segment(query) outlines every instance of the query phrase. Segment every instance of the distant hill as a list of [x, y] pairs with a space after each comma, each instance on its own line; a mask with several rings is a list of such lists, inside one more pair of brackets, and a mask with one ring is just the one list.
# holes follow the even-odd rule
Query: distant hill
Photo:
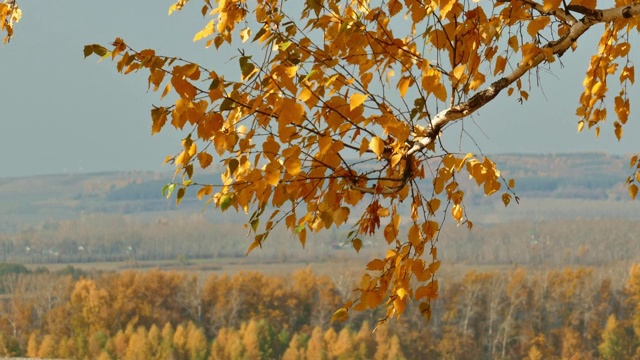
[[[175, 201], [162, 198], [162, 187], [171, 181], [172, 173], [132, 172], [105, 172], [100, 173], [53, 175], [13, 178], [0, 178], [0, 231], [15, 231], [23, 225], [44, 222], [48, 220], [71, 219], [83, 214], [101, 213], [143, 215], [155, 212], [176, 211]], [[516, 192], [520, 198], [528, 200], [537, 199], [571, 199], [616, 201], [626, 199], [626, 191], [623, 185], [628, 173], [627, 158], [599, 153], [580, 153], [576, 154], [554, 154], [538, 155], [502, 154], [490, 156], [498, 165], [506, 179], [512, 178], [516, 179]], [[201, 209], [204, 203], [197, 200], [194, 191], [188, 192], [180, 207], [181, 211], [194, 208]], [[482, 202], [484, 197], [480, 191], [473, 191], [474, 185], [468, 184], [468, 201]], [[197, 181], [209, 182], [219, 178], [219, 174], [209, 174]], [[235, 218], [233, 214], [228, 214], [225, 219]], [[430, 186], [430, 181], [425, 181], [425, 186]]]

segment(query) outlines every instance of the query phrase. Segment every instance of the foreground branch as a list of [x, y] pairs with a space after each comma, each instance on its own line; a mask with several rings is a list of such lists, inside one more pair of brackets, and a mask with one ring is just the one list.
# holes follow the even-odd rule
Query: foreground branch
[[506, 76], [494, 82], [487, 88], [477, 93], [468, 100], [438, 113], [431, 121], [428, 127], [426, 136], [417, 138], [409, 144], [407, 155], [411, 155], [434, 143], [445, 126], [452, 121], [459, 120], [475, 112], [492, 100], [504, 89], [516, 81], [531, 69], [535, 68], [547, 58], [543, 50], [551, 49], [554, 55], [562, 56], [571, 46], [574, 42], [592, 26], [599, 23], [608, 23], [616, 20], [632, 18], [640, 14], [640, 4], [636, 4], [603, 10], [593, 10], [579, 21], [572, 24], [568, 33], [558, 40], [547, 43], [535, 57], [525, 64], [519, 64], [515, 70]]

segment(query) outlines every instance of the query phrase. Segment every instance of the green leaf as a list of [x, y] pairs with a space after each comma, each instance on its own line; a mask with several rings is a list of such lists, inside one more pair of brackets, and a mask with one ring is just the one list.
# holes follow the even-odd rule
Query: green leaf
[[220, 203], [220, 207], [222, 211], [226, 211], [233, 203], [233, 200], [234, 196], [229, 194], [227, 194], [223, 196]]
[[172, 183], [165, 185], [162, 190], [162, 194], [164, 197], [168, 199], [171, 195], [175, 188], [176, 184]]
[[94, 53], [99, 56], [102, 57], [106, 56], [108, 54], [108, 50], [104, 47], [98, 44], [92, 44], [88, 45], [85, 45], [83, 50], [84, 56], [85, 58], [89, 56]]
[[251, 221], [250, 225], [254, 232], [256, 232], [259, 225], [259, 219], [254, 219], [256, 220]]

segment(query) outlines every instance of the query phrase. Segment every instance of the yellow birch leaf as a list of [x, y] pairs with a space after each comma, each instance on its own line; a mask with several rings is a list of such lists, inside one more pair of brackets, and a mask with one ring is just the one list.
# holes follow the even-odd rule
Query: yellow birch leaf
[[466, 68], [466, 64], [462, 64], [457, 66], [456, 66], [451, 73], [452, 81], [455, 82], [459, 82], [462, 77]]
[[385, 145], [384, 144], [383, 140], [378, 137], [373, 137], [369, 143], [369, 149], [373, 151], [376, 156], [380, 157], [383, 153]]
[[[441, 264], [441, 262], [442, 261], [438, 260], [436, 261], [435, 261], [429, 265], [429, 271], [434, 274], [437, 272]], [[437, 281], [435, 281], [435, 284], [436, 292], [438, 287]]]
[[180, 97], [191, 100], [194, 99], [197, 93], [197, 90], [192, 84], [185, 80], [176, 76], [171, 77], [171, 83]]
[[400, 79], [398, 83], [398, 87], [401, 97], [404, 97], [408, 89], [411, 82], [411, 78], [409, 77], [404, 77]]
[[545, 28], [550, 22], [550, 18], [547, 16], [539, 16], [539, 17], [529, 22], [528, 26], [527, 27], [527, 32], [528, 32], [530, 36], [535, 38], [538, 32]]
[[198, 199], [201, 200], [202, 200], [204, 196], [208, 196], [211, 195], [212, 191], [213, 190], [211, 185], [206, 185], [208, 186], [203, 186], [202, 188], [198, 190], [197, 195]]
[[430, 240], [433, 239], [438, 232], [439, 230], [439, 225], [437, 222], [433, 221], [430, 220], [422, 224], [422, 231], [426, 238], [426, 240]]
[[298, 237], [301, 244], [303, 248], [305, 247], [306, 243], [306, 237], [307, 233], [306, 228], [304, 228], [304, 227], [299, 230], [301, 231], [297, 231]]
[[508, 40], [508, 44], [514, 52], [518, 52], [519, 48], [519, 42], [517, 37], [515, 36], [517, 35], [512, 35]]
[[312, 94], [311, 90], [308, 89], [310, 88], [304, 87], [301, 91], [297, 98], [301, 101], [306, 102], [310, 97], [311, 99]]
[[508, 187], [510, 188], [514, 188], [515, 186], [515, 179], [510, 179], [508, 182]]
[[350, 213], [350, 209], [347, 207], [342, 207], [338, 209], [333, 213], [333, 222], [338, 226], [344, 223], [348, 218]]
[[502, 200], [506, 208], [508, 206], [511, 200], [511, 195], [507, 193], [504, 193], [502, 196]]
[[614, 125], [614, 132], [618, 140], [619, 141], [620, 141], [623, 135], [623, 130], [622, 126], [619, 122], [615, 122]]
[[366, 152], [369, 147], [370, 143], [368, 139], [366, 138], [365, 137], [362, 141], [361, 146], [360, 144], [359, 155], [361, 156]]
[[562, 0], [544, 0], [543, 5], [544, 3], [543, 7], [544, 11], [550, 11], [555, 10], [559, 8], [562, 2]]
[[368, 98], [369, 94], [364, 94], [356, 93], [351, 96], [349, 107], [350, 105], [350, 110], [352, 110], [364, 103], [364, 101]]
[[461, 205], [460, 204], [456, 204], [452, 207], [451, 212], [451, 214], [455, 220], [456, 220], [459, 224], [462, 219], [463, 215], [463, 209]]
[[408, 239], [410, 242], [414, 247], [418, 247], [423, 244], [423, 240], [418, 226], [419, 225], [413, 224], [409, 230], [408, 235]]
[[385, 262], [383, 260], [379, 259], [375, 259], [371, 261], [366, 265], [366, 269], [372, 271], [378, 271], [383, 270], [385, 266]]
[[202, 152], [197, 155], [201, 168], [203, 169], [207, 168], [212, 162], [213, 158], [212, 155], [209, 154], [205, 152]]
[[625, 80], [629, 80], [633, 85], [634, 83], [635, 77], [634, 70], [634, 66], [625, 66], [621, 72], [620, 77], [620, 81], [621, 83], [625, 81]]
[[439, 176], [434, 179], [434, 190], [436, 194], [440, 194], [443, 191], [445, 182], [442, 178], [442, 177]]
[[279, 170], [273, 170], [275, 171], [270, 171], [265, 173], [264, 176], [265, 181], [270, 185], [275, 187], [276, 186], [277, 186], [280, 180], [280, 175], [281, 175]]
[[396, 292], [397, 296], [401, 299], [403, 299], [409, 294], [406, 290], [405, 288], [399, 288]]
[[284, 165], [285, 169], [289, 174], [293, 176], [297, 176], [300, 172], [301, 170], [302, 164], [300, 159], [296, 157], [292, 158], [290, 157], [285, 160]]
[[331, 319], [332, 322], [342, 322], [346, 321], [348, 317], [348, 313], [347, 309], [343, 308], [339, 308], [332, 316]]
[[389, 70], [386, 74], [386, 82], [389, 83], [391, 78], [391, 77], [395, 76], [395, 71], [393, 69]]
[[392, 223], [389, 223], [384, 229], [383, 234], [388, 244], [390, 244], [396, 239], [398, 234], [395, 228]]
[[158, 108], [155, 108], [151, 110], [152, 123], [152, 135], [161, 131], [167, 120], [167, 118], [166, 109], [162, 107]]
[[507, 61], [507, 59], [502, 56], [498, 56], [496, 60], [496, 63], [494, 71], [494, 77], [495, 75], [503, 73], [506, 67]]
[[630, 168], [633, 168], [636, 164], [638, 160], [639, 156], [638, 155], [634, 155], [630, 160]]
[[362, 247], [362, 240], [358, 238], [351, 240], [352, 244], [352, 245], [356, 251], [356, 252], [360, 253], [359, 252]]
[[440, 207], [441, 203], [440, 199], [436, 198], [433, 199], [427, 202], [427, 208], [429, 212], [431, 215], [435, 215], [435, 213], [438, 209]]
[[578, 127], [577, 131], [580, 132], [583, 130], [585, 123], [583, 120], [580, 120], [578, 123]]
[[635, 199], [638, 192], [638, 186], [635, 184], [631, 184], [628, 189], [631, 199]]
[[426, 286], [419, 287], [415, 292], [415, 300], [419, 300], [426, 297], [426, 298], [431, 299], [436, 299], [437, 297], [437, 289], [435, 289], [431, 286], [430, 285], [426, 285]]
[[291, 123], [299, 125], [304, 121], [304, 115], [305, 113], [304, 106], [292, 99], [287, 98], [284, 99], [280, 110], [279, 121], [287, 123]]
[[240, 31], [239, 33], [241, 40], [243, 43], [247, 41], [251, 35], [251, 29], [247, 27]]
[[213, 34], [215, 30], [214, 25], [214, 20], [211, 20], [202, 30], [195, 34], [194, 39], [193, 37], [193, 42], [195, 42], [212, 35]]

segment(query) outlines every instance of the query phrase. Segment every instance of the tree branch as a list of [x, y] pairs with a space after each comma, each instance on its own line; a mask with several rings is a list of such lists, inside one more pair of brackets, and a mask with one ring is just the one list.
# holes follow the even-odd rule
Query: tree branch
[[[426, 136], [417, 138], [409, 144], [407, 155], [411, 155], [434, 143], [445, 125], [453, 121], [459, 120], [475, 112], [493, 99], [504, 89], [521, 77], [530, 70], [538, 66], [546, 57], [542, 51], [526, 64], [519, 64], [515, 70], [506, 76], [494, 82], [487, 88], [477, 93], [468, 100], [438, 113], [432, 120], [428, 127]], [[551, 49], [555, 55], [562, 56], [571, 46], [574, 42], [592, 26], [599, 23], [606, 23], [621, 19], [628, 19], [640, 14], [640, 4], [635, 4], [602, 10], [594, 10], [572, 25], [569, 32], [560, 39], [547, 43], [542, 49]]]

